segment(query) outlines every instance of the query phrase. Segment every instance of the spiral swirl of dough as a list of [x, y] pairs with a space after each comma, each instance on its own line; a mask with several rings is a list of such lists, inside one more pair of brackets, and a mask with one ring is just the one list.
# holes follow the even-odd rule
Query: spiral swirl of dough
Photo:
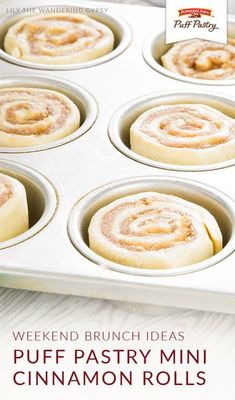
[[0, 207], [4, 205], [11, 197], [13, 193], [12, 192], [12, 187], [9, 180], [5, 175], [1, 174], [0, 175]]
[[173, 72], [187, 77], [200, 79], [215, 80], [231, 79], [235, 78], [235, 39], [229, 38], [227, 45], [201, 40], [188, 40], [174, 44], [170, 50], [166, 54], [162, 56], [162, 63], [165, 68]]
[[7, 175], [0, 173], [0, 227], [1, 225], [0, 234], [0, 242], [8, 240], [13, 238], [24, 232], [28, 229], [29, 225], [28, 218], [28, 208], [25, 188], [19, 181]]
[[0, 89], [0, 146], [5, 147], [30, 146], [42, 144], [60, 139], [72, 133], [79, 127], [80, 119], [80, 114], [78, 109], [72, 101], [64, 95], [55, 91], [45, 89], [16, 87], [14, 88]]
[[175, 196], [151, 192], [144, 192], [119, 199], [100, 209], [92, 218], [89, 229], [89, 241], [91, 249], [100, 255], [112, 261], [134, 267], [155, 269], [162, 268], [170, 268], [184, 266], [199, 262], [212, 256], [222, 249], [222, 236], [218, 225], [215, 219], [206, 209]]
[[180, 104], [176, 105], [158, 106], [143, 113], [131, 126], [130, 134], [131, 150], [150, 159], [163, 162], [186, 165], [193, 165], [208, 164], [227, 160], [235, 157], [235, 124], [234, 120], [217, 110], [211, 107], [199, 104]]
[[9, 28], [4, 41], [4, 48], [7, 53], [17, 58], [24, 60], [41, 64], [70, 64], [88, 61], [98, 58], [112, 51], [114, 44], [114, 36], [111, 30], [105, 25], [85, 15], [81, 14], [62, 13], [58, 14], [55, 13], [51, 15], [37, 15], [24, 18]]

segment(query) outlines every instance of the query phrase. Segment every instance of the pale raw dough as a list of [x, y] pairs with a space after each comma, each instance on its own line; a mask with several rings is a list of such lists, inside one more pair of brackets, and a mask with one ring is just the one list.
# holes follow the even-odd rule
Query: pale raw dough
[[112, 52], [114, 45], [114, 35], [110, 28], [94, 19], [82, 14], [62, 13], [58, 14], [54, 13], [49, 15], [37, 15], [24, 18], [9, 28], [4, 41], [4, 48], [7, 53], [19, 59], [40, 64], [72, 64], [93, 60]]
[[133, 267], [152, 269], [162, 269], [187, 266], [207, 259], [222, 250], [222, 235], [219, 227], [214, 217], [204, 208], [175, 196], [151, 192], [145, 192], [121, 198], [98, 210], [92, 218], [89, 228], [89, 244], [91, 249], [102, 257], [117, 263]]
[[58, 140], [67, 136], [75, 131], [79, 127], [80, 121], [80, 113], [76, 105], [66, 96], [59, 92], [45, 89], [17, 87], [0, 89], [0, 147], [7, 147], [32, 146], [44, 144]]
[[28, 208], [25, 188], [19, 181], [7, 175], [0, 173], [0, 242], [2, 242], [13, 238], [28, 230], [29, 226], [28, 217]]
[[131, 148], [134, 152], [152, 160], [166, 163], [182, 165], [205, 165], [225, 161], [235, 158], [235, 121], [221, 112], [211, 107], [200, 104], [178, 104], [176, 105], [165, 105], [156, 107], [149, 110], [140, 115], [136, 121], [132, 124], [130, 131], [130, 140]]
[[225, 45], [198, 39], [189, 40], [177, 43], [172, 46], [168, 52], [161, 57], [163, 66], [167, 69], [177, 74], [192, 78], [212, 80], [231, 79], [235, 78], [235, 38], [229, 38], [227, 46]]

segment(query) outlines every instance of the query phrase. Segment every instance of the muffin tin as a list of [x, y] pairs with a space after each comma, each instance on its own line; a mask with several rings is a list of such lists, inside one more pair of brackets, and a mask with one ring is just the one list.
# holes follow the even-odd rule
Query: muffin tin
[[[115, 57], [104, 58], [88, 65], [73, 66], [70, 71], [50, 66], [53, 72], [48, 73], [47, 66], [26, 65], [10, 58], [2, 50], [0, 63], [2, 74], [1, 87], [20, 86], [49, 88], [66, 94], [75, 101], [82, 113], [82, 125], [75, 133], [62, 140], [44, 147], [18, 148], [0, 148], [0, 171], [19, 178], [25, 184], [29, 202], [31, 226], [28, 232], [0, 245], [0, 282], [2, 286], [71, 294], [171, 307], [187, 308], [235, 313], [234, 255], [235, 243], [235, 188], [233, 184], [234, 161], [199, 167], [181, 166], [152, 162], [130, 151], [128, 137], [128, 128], [140, 112], [153, 105], [167, 102], [176, 103], [180, 101], [194, 102], [199, 101], [214, 106], [233, 116], [235, 112], [235, 100], [233, 96], [233, 86], [227, 82], [212, 85], [209, 92], [204, 82], [197, 82], [200, 87], [188, 82], [183, 83], [158, 72], [150, 67], [143, 57], [148, 47], [148, 39], [151, 32], [160, 30], [165, 10], [155, 7], [130, 6], [106, 3], [81, 2], [83, 7], [104, 7], [109, 9], [105, 18], [116, 29], [115, 20], [124, 28], [119, 43], [124, 46]], [[99, 207], [121, 196], [144, 190], [158, 190], [164, 193], [178, 194], [184, 198], [204, 206], [216, 217], [224, 237], [224, 249], [215, 256], [199, 264], [167, 271], [140, 270], [115, 264], [98, 256], [88, 248], [87, 228], [91, 217]], [[11, 24], [11, 15], [2, 16], [4, 23]], [[54, 5], [66, 3], [56, 1]]]

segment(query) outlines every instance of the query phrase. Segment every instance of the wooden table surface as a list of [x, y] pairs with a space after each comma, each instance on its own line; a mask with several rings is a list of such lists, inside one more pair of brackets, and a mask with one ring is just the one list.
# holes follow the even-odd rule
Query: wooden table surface
[[[192, 311], [181, 311], [171, 315], [151, 316], [130, 312], [124, 309], [125, 305], [119, 307], [111, 302], [93, 299], [69, 296], [0, 288], [0, 341], [7, 357], [8, 351], [11, 345], [11, 336], [12, 330], [50, 330], [54, 329], [61, 330], [79, 329], [100, 330], [140, 330], [144, 329], [155, 330], [174, 330], [179, 329], [185, 331], [186, 337], [185, 346], [207, 346], [211, 353], [211, 357], [208, 368], [210, 369], [211, 377], [207, 391], [201, 393], [198, 398], [198, 393], [188, 392], [185, 398], [189, 399], [212, 400], [222, 399], [229, 400], [235, 399], [235, 391], [232, 373], [235, 356], [235, 317], [230, 315]], [[183, 394], [169, 390], [158, 397], [152, 391], [147, 397], [141, 391], [133, 389], [133, 392], [127, 395], [123, 392], [122, 398], [135, 399], [162, 399], [184, 399]], [[12, 397], [8, 395], [4, 398], [11, 400], [14, 396], [17, 400], [21, 398], [33, 400], [42, 397], [34, 392], [26, 392], [12, 391]], [[128, 0], [121, 3], [152, 5], [151, 1], [143, 0], [138, 1]], [[7, 382], [0, 382], [2, 393], [9, 393], [9, 387]], [[108, 392], [96, 393], [96, 399], [105, 399], [110, 397]], [[44, 397], [59, 400], [59, 391]], [[88, 390], [81, 398], [82, 400], [91, 398]], [[70, 399], [77, 399], [77, 393], [70, 395]]]

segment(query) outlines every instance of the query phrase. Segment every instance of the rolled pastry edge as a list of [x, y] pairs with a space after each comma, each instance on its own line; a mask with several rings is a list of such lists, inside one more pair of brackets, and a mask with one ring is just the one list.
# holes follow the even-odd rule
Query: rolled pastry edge
[[80, 63], [94, 60], [103, 56], [113, 51], [115, 39], [113, 31], [106, 25], [91, 18], [84, 15], [80, 15], [81, 22], [84, 23], [87, 21], [96, 26], [104, 33], [103, 41], [98, 42], [93, 48], [83, 49], [75, 54], [72, 51], [71, 54], [60, 56], [49, 56], [41, 54], [37, 55], [30, 54], [28, 45], [24, 38], [18, 38], [18, 29], [20, 30], [24, 28], [26, 21], [31, 22], [37, 21], [37, 16], [24, 18], [9, 28], [4, 40], [4, 48], [5, 52], [12, 56], [24, 61], [40, 64], [62, 65]]
[[176, 198], [197, 210], [198, 214], [200, 214], [202, 218], [201, 222], [203, 226], [200, 237], [197, 237], [195, 241], [187, 242], [187, 248], [184, 249], [184, 243], [165, 249], [164, 248], [157, 251], [131, 251], [126, 248], [120, 247], [108, 240], [103, 234], [101, 228], [103, 216], [113, 207], [117, 206], [134, 196], [138, 198], [140, 196], [158, 194], [155, 192], [141, 193], [137, 195], [126, 196], [113, 202], [97, 211], [92, 218], [90, 224], [88, 231], [89, 237], [89, 246], [93, 251], [102, 257], [113, 262], [130, 267], [146, 269], [169, 269], [189, 266], [204, 261], [220, 251], [223, 245], [222, 235], [219, 227], [214, 217], [204, 208], [195, 204], [174, 196], [169, 196]]
[[[63, 125], [54, 131], [43, 134], [24, 134], [24, 126], [22, 123], [22, 134], [10, 133], [5, 132], [0, 130], [0, 147], [26, 147], [35, 146], [57, 141], [72, 134], [79, 128], [80, 124], [80, 112], [78, 108], [75, 104], [70, 98], [63, 94], [59, 92], [54, 91], [40, 88], [40, 92], [45, 93], [45, 97], [49, 92], [49, 94], [54, 93], [58, 96], [58, 99], [64, 99], [70, 108], [70, 112], [69, 116], [65, 121], [64, 125]], [[27, 88], [30, 90], [37, 93], [37, 88]], [[34, 122], [37, 124], [37, 121]], [[25, 88], [21, 88], [22, 90]], [[33, 123], [32, 126], [33, 129]]]
[[[23, 233], [29, 229], [29, 224], [28, 207], [26, 193], [25, 189], [22, 183], [12, 177], [6, 176], [8, 181], [11, 186], [12, 194], [8, 200], [0, 207], [0, 224], [1, 228], [0, 233], [0, 242], [2, 242], [13, 238]], [[4, 174], [0, 174], [0, 177]]]
[[208, 165], [231, 160], [231, 159], [235, 158], [235, 139], [223, 144], [222, 144], [205, 149], [199, 149], [181, 148], [166, 146], [155, 141], [134, 127], [131, 127], [130, 134], [130, 146], [132, 151], [146, 158], [151, 160], [168, 164], [185, 165], [191, 166]]

